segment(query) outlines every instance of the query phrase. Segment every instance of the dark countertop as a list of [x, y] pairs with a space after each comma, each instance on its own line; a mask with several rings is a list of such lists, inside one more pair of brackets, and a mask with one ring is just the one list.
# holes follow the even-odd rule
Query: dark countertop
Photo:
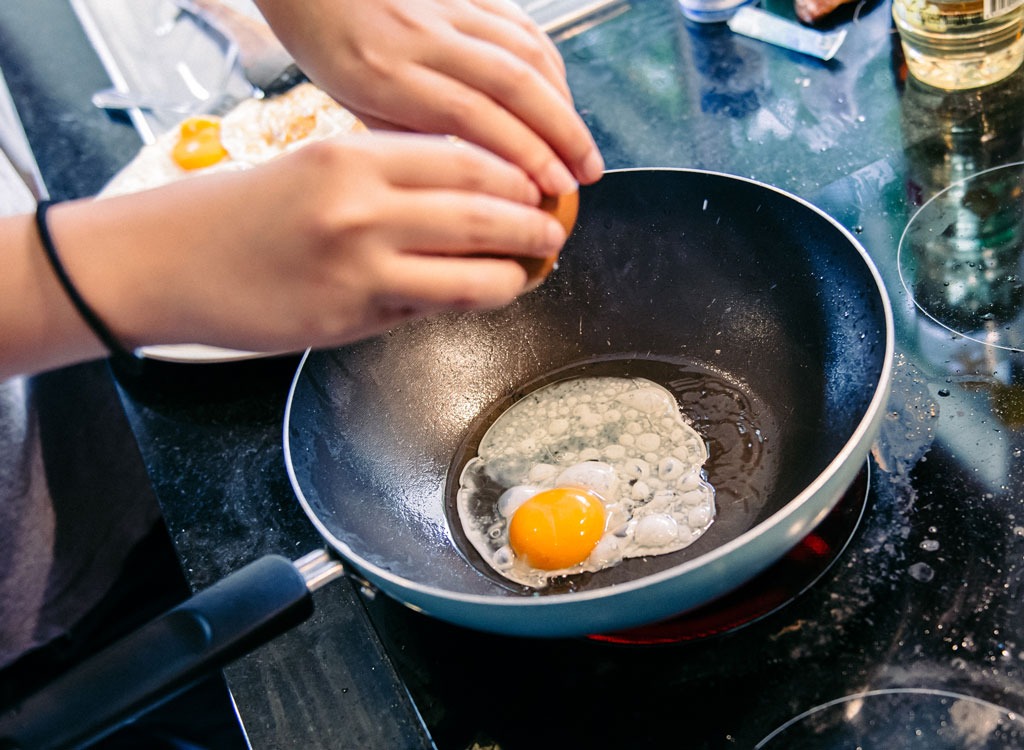
[[[561, 43], [576, 101], [604, 151], [608, 167], [698, 167], [754, 178], [788, 190], [827, 211], [858, 236], [880, 269], [896, 309], [897, 359], [890, 413], [902, 450], [870, 461], [870, 505], [851, 545], [823, 581], [771, 616], [712, 641], [653, 648], [619, 647], [580, 640], [539, 643], [470, 632], [408, 612], [387, 598], [364, 599], [345, 578], [316, 593], [313, 618], [229, 667], [225, 673], [253, 748], [437, 748], [585, 746], [656, 746], [683, 731], [673, 745], [750, 748], [793, 715], [860, 691], [906, 689], [958, 692], [1024, 713], [1024, 620], [1019, 606], [1022, 506], [1018, 319], [994, 332], [977, 308], [960, 309], [958, 336], [921, 312], [902, 285], [897, 250], [906, 223], [925, 200], [960, 177], [1019, 160], [1024, 152], [1024, 71], [985, 91], [949, 96], [906, 83], [887, 3], [856, 3], [838, 11], [835, 21], [850, 32], [836, 59], [827, 63], [683, 20], [673, 0], [635, 0], [627, 12]], [[282, 460], [282, 418], [297, 356], [215, 365], [148, 364], [141, 377], [117, 377], [121, 399], [186, 575], [196, 590], [267, 552], [297, 557], [323, 544], [295, 501]], [[64, 1], [0, 5], [0, 60], [54, 197], [90, 195], [133, 154], [139, 142], [130, 126], [91, 108], [88, 94], [109, 83]], [[539, 712], [561, 720], [545, 742], [529, 728]], [[481, 666], [533, 664], [533, 681]], [[480, 684], [503, 686], [515, 696], [500, 702]]]

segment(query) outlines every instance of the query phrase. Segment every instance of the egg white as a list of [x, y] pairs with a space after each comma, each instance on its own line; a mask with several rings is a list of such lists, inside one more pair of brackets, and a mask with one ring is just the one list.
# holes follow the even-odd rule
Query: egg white
[[201, 174], [247, 169], [311, 142], [344, 133], [363, 132], [367, 130], [364, 124], [327, 94], [310, 83], [303, 83], [275, 97], [243, 100], [221, 118], [221, 142], [228, 154], [225, 158], [207, 167], [185, 170], [172, 159], [171, 152], [179, 137], [178, 127], [162, 134], [155, 142], [144, 147], [102, 190], [99, 197], [106, 197], [140, 191]]
[[[499, 574], [522, 585], [543, 589], [555, 577], [598, 571], [634, 557], [660, 555], [683, 549], [702, 535], [715, 519], [715, 492], [702, 471], [709, 454], [704, 440], [682, 415], [670, 391], [644, 378], [583, 377], [547, 385], [516, 402], [493, 423], [481, 440], [476, 456], [467, 463], [461, 475], [456, 505], [462, 529], [477, 552]], [[508, 542], [508, 523], [517, 507], [536, 493], [554, 487], [580, 487], [592, 490], [605, 501], [606, 531], [588, 559], [572, 568], [547, 571], [533, 568], [517, 557]]]

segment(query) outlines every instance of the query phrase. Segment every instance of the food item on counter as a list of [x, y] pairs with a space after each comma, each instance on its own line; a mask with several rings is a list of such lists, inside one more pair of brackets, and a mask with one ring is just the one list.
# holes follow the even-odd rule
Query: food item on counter
[[[543, 196], [540, 208], [550, 213], [560, 222], [567, 235], [571, 234], [576, 222], [579, 208], [579, 195], [578, 190], [561, 196]], [[560, 253], [555, 253], [545, 258], [539, 258], [519, 259], [528, 274], [528, 289], [536, 288], [544, 281], [554, 268]]]
[[468, 540], [490, 566], [505, 578], [529, 587], [544, 588], [553, 578], [612, 567], [627, 558], [667, 554], [688, 546], [707, 530], [715, 518], [714, 488], [707, 482], [702, 468], [709, 455], [704, 440], [680, 413], [677, 401], [667, 389], [645, 378], [582, 377], [550, 384], [527, 395], [502, 413], [482, 438], [476, 455], [461, 473], [457, 501], [459, 520]]
[[176, 129], [163, 134], [156, 142], [143, 147], [133, 160], [111, 180], [101, 193], [101, 197], [139, 191], [198, 174], [248, 168], [309, 142], [338, 134], [366, 131], [365, 125], [328, 95], [310, 83], [302, 83], [284, 93], [270, 98], [244, 100], [222, 117], [203, 115], [188, 118]]
[[179, 136], [171, 151], [171, 159], [184, 170], [199, 169], [210, 166], [229, 156], [223, 145], [221, 134], [220, 118], [208, 116], [190, 117], [179, 126]]
[[794, 0], [794, 9], [797, 16], [800, 20], [807, 24], [817, 24], [831, 14], [841, 6], [852, 2], [855, 0]]

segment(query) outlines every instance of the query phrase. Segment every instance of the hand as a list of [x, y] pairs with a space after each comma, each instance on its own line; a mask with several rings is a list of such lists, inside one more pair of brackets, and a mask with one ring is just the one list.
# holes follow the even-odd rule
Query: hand
[[250, 170], [194, 178], [133, 195], [59, 205], [50, 210], [51, 230], [73, 280], [104, 321], [129, 345], [194, 342], [260, 351], [287, 351], [340, 344], [381, 332], [404, 320], [442, 311], [485, 308], [508, 303], [525, 288], [526, 273], [513, 256], [545, 257], [557, 251], [567, 238], [559, 222], [537, 207], [541, 193], [522, 170], [481, 149], [436, 136], [380, 134], [316, 142]]
[[550, 38], [516, 5], [508, 0], [312, 0], [299, 3], [288, 0], [255, 0], [264, 15], [307, 75], [372, 127], [453, 135], [477, 144], [522, 167], [546, 194], [562, 195], [575, 189], [574, 179], [587, 185], [599, 179], [605, 166], [586, 126], [576, 113], [566, 81], [564, 63]]

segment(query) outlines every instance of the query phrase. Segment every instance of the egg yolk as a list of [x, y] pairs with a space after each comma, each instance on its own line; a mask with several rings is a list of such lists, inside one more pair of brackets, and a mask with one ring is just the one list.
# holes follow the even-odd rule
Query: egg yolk
[[605, 528], [605, 509], [601, 498], [591, 491], [577, 488], [553, 488], [538, 493], [526, 501], [515, 511], [509, 525], [509, 539], [512, 549], [532, 567], [547, 570], [569, 568], [586, 560], [601, 538]]
[[180, 126], [179, 137], [172, 150], [172, 158], [182, 169], [191, 170], [210, 166], [222, 160], [228, 153], [221, 143], [219, 118], [207, 116], [187, 118]]

